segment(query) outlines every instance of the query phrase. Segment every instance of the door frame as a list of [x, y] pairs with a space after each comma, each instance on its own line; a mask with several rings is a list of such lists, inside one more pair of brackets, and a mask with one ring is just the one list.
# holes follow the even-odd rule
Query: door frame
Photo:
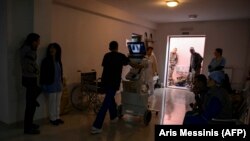
[[[196, 44], [199, 46], [198, 48], [200, 55], [204, 58], [205, 45], [206, 41], [206, 35], [169, 35], [167, 38], [166, 52], [165, 61], [164, 76], [164, 80], [163, 84], [165, 87], [169, 87], [168, 84], [168, 80], [169, 64], [169, 55], [172, 48], [174, 48], [173, 45], [175, 44], [171, 43], [171, 41], [173, 42], [175, 41], [171, 39], [175, 39], [179, 40], [183, 39], [182, 43], [183, 42], [184, 42], [184, 39], [188, 41], [189, 39], [192, 40], [192, 38], [199, 38], [204, 39], [204, 42], [200, 41]], [[194, 46], [196, 45], [195, 43], [197, 42], [187, 42], [185, 41], [188, 44], [184, 46], [186, 51], [188, 49], [192, 46]], [[177, 54], [179, 49], [180, 50], [182, 48], [176, 46], [177, 50]], [[190, 54], [188, 54], [184, 57], [189, 56], [190, 56]], [[202, 74], [202, 70], [201, 68], [201, 72]], [[188, 66], [190, 63], [189, 61]], [[201, 42], [203, 43], [198, 43]], [[202, 46], [204, 47], [199, 47]]]

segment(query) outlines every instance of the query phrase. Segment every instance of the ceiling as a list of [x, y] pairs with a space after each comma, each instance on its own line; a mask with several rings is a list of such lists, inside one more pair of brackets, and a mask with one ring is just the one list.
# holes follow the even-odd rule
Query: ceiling
[[[180, 4], [174, 8], [170, 8], [166, 6], [165, 1], [167, 0], [96, 0], [98, 1], [128, 12], [129, 13], [152, 22], [158, 23], [177, 22], [200, 21], [223, 20], [246, 19], [250, 19], [250, 0], [178, 0]], [[194, 14], [198, 15], [196, 19], [189, 19], [189, 15], [193, 15]]]

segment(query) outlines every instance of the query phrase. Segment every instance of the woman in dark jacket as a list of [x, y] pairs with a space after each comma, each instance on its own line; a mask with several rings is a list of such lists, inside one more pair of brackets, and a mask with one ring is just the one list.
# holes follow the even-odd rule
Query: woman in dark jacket
[[39, 68], [37, 62], [37, 48], [39, 47], [40, 43], [40, 35], [36, 33], [29, 33], [27, 37], [20, 49], [20, 56], [22, 72], [22, 84], [26, 89], [26, 104], [25, 108], [24, 125], [24, 133], [27, 134], [40, 134], [39, 125], [33, 123], [33, 120], [36, 109], [36, 107], [39, 107], [39, 103], [37, 101], [38, 96], [40, 95], [41, 91], [40, 87], [38, 87], [38, 82], [37, 82], [39, 74]]
[[42, 87], [44, 93], [48, 94], [49, 104], [49, 113], [50, 123], [53, 125], [58, 125], [65, 122], [60, 118], [60, 104], [62, 92], [63, 69], [61, 59], [61, 48], [59, 44], [55, 43], [52, 43], [48, 45], [46, 57], [45, 57], [42, 62], [40, 72], [41, 70], [40, 79], [40, 83]]

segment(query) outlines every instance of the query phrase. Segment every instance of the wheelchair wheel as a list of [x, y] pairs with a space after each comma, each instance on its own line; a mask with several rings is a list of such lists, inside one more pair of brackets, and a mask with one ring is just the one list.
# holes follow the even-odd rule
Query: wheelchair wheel
[[88, 107], [88, 97], [86, 92], [82, 91], [81, 90], [81, 85], [78, 85], [74, 87], [71, 92], [71, 103], [74, 108], [81, 111], [86, 110]]
[[102, 105], [101, 106], [101, 102], [100, 102], [96, 103], [97, 104], [93, 107], [95, 108], [93, 109], [95, 114], [99, 114], [98, 113]]
[[95, 114], [99, 114], [98, 113], [102, 105], [102, 101], [100, 99], [99, 95], [96, 93], [92, 93], [92, 95], [91, 102], [93, 106], [93, 110]]

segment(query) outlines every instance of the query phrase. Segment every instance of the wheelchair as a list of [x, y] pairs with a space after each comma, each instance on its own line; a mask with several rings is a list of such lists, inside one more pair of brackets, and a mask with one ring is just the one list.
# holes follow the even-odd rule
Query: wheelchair
[[105, 93], [102, 87], [101, 88], [101, 84], [100, 77], [98, 80], [96, 76], [97, 75], [96, 71], [89, 71], [91, 72], [87, 72], [81, 73], [81, 83], [77, 85], [72, 89], [71, 94], [71, 103], [74, 108], [81, 111], [85, 111], [85, 110], [89, 111], [93, 110], [94, 113], [97, 114], [101, 106], [102, 102], [101, 97], [100, 99], [100, 94], [104, 94]]

